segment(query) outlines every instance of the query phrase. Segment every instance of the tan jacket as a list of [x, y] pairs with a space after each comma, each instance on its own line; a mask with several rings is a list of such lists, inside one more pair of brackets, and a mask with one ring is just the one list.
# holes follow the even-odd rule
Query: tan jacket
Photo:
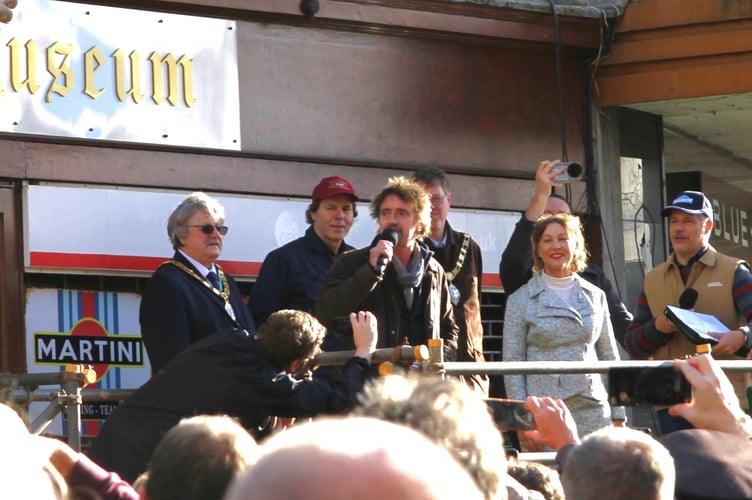
[[[746, 324], [745, 319], [736, 308], [733, 297], [733, 281], [736, 268], [745, 261], [719, 253], [711, 246], [708, 250], [692, 267], [686, 286], [682, 281], [679, 270], [675, 263], [673, 253], [669, 259], [652, 270], [645, 277], [644, 290], [651, 313], [655, 317], [663, 313], [666, 305], [678, 305], [679, 297], [685, 288], [694, 288], [699, 293], [694, 309], [698, 312], [713, 314], [732, 330]], [[696, 346], [687, 340], [685, 336], [677, 332], [667, 344], [658, 348], [651, 357], [658, 360], [679, 358], [696, 353]], [[728, 374], [742, 405], [747, 408], [746, 387], [743, 374]], [[734, 355], [717, 357], [719, 359], [743, 359]]]

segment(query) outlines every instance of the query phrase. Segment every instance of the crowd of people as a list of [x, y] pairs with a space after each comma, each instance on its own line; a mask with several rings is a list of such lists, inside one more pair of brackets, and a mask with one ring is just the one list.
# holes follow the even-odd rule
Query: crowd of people
[[[512, 433], [498, 426], [488, 409], [489, 379], [478, 374], [455, 378], [407, 370], [404, 374], [380, 376], [370, 362], [376, 349], [441, 342], [443, 360], [484, 362], [480, 300], [483, 269], [479, 244], [467, 233], [453, 229], [447, 218], [453, 197], [446, 173], [431, 168], [392, 178], [371, 199], [369, 210], [378, 232], [369, 246], [357, 250], [344, 241], [356, 218], [359, 197], [350, 182], [338, 176], [323, 178], [314, 188], [305, 216], [309, 227], [303, 236], [267, 254], [249, 298], [218, 263], [227, 229], [223, 206], [202, 192], [189, 195], [168, 217], [167, 233], [175, 254], [155, 271], [142, 296], [139, 321], [153, 376], [109, 416], [89, 451], [83, 455], [54, 439], [30, 436], [16, 414], [3, 406], [0, 430], [23, 459], [4, 458], [8, 470], [17, 472], [10, 485], [28, 482], [41, 489], [38, 498], [169, 499], [402, 498], [429, 499], [752, 498], [752, 422], [747, 415], [746, 387], [735, 376], [727, 377], [713, 360], [746, 358], [752, 346], [752, 276], [747, 262], [720, 254], [708, 243], [713, 226], [713, 208], [702, 192], [684, 191], [664, 209], [673, 250], [667, 261], [648, 273], [633, 318], [601, 269], [589, 262], [582, 225], [565, 200], [554, 193], [561, 168], [558, 161], [542, 161], [536, 172], [536, 190], [501, 257], [499, 272], [507, 294], [502, 353], [505, 361], [614, 361], [624, 356], [674, 360], [674, 365], [694, 387], [693, 400], [657, 410], [660, 424], [652, 434], [627, 427], [624, 408], [611, 405], [602, 375], [549, 373], [504, 376], [505, 396], [524, 401], [536, 428]], [[686, 288], [696, 289], [695, 310], [714, 313], [734, 330], [712, 334], [717, 340], [712, 355], [692, 356], [696, 349], [664, 314], [665, 305], [675, 305]], [[523, 452], [555, 450], [559, 469], [515, 458], [505, 438]], [[330, 350], [346, 350], [349, 360], [336, 370], [314, 370], [318, 354]], [[702, 469], [713, 470], [713, 480], [698, 480]], [[334, 328], [345, 321], [347, 333]]]
[[421, 500], [466, 498], [491, 499], [711, 499], [752, 498], [752, 421], [739, 404], [730, 381], [709, 354], [673, 361], [695, 390], [691, 401], [671, 406], [668, 411], [691, 422], [694, 427], [655, 438], [644, 431], [608, 425], [581, 438], [573, 416], [563, 399], [529, 396], [525, 406], [534, 416], [537, 429], [521, 431], [532, 448], [549, 447], [556, 451], [556, 467], [505, 456], [501, 434], [486, 407], [483, 397], [464, 383], [430, 374], [393, 375], [369, 380], [362, 389], [362, 395], [350, 409], [336, 416], [315, 416], [257, 441], [241, 424], [242, 420], [225, 415], [188, 416], [169, 428], [155, 444], [143, 470], [134, 481], [125, 481], [120, 475], [56, 439], [30, 435], [17, 412], [0, 404], [0, 432], [5, 445], [1, 456], [4, 498], [13, 493], [36, 499], [98, 499], [111, 500], [210, 499], [225, 500], [310, 498], [315, 499], [361, 499], [400, 498]]

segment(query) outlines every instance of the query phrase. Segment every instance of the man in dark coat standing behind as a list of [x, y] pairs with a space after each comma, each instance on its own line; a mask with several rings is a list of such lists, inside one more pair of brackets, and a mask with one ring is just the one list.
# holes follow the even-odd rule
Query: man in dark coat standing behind
[[[481, 320], [482, 259], [480, 247], [469, 234], [454, 230], [447, 219], [448, 214], [453, 198], [446, 175], [442, 170], [435, 168], [425, 168], [414, 173], [412, 179], [422, 186], [431, 199], [431, 228], [429, 236], [424, 241], [446, 272], [449, 283], [450, 295], [454, 308], [455, 320], [459, 329], [457, 356], [457, 361], [485, 362], [483, 351], [483, 328]], [[484, 397], [488, 397], [489, 381], [488, 376], [475, 374], [461, 377], [471, 388], [478, 391]]]

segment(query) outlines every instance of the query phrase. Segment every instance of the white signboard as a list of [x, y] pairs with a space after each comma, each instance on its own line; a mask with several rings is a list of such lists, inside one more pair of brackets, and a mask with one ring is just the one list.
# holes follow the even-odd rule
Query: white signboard
[[[118, 272], [149, 275], [173, 253], [166, 231], [166, 221], [169, 215], [188, 193], [123, 189], [52, 185], [27, 185], [25, 191], [25, 267], [30, 271], [96, 272], [103, 274]], [[213, 194], [225, 208], [226, 222], [230, 229], [225, 238], [220, 263], [234, 277], [256, 277], [267, 252], [303, 235], [307, 227], [304, 213], [311, 200], [218, 194]], [[484, 287], [499, 287], [498, 262], [519, 217], [518, 213], [452, 209], [448, 218], [456, 229], [469, 232], [481, 247], [484, 264]], [[358, 217], [346, 239], [349, 244], [358, 247], [369, 245], [377, 231], [376, 223], [370, 218], [367, 202], [360, 202]]]
[[240, 150], [240, 133], [236, 27], [231, 21], [46, 0], [22, 0], [14, 10], [13, 21], [0, 25], [0, 132], [128, 141], [165, 145], [178, 145]]

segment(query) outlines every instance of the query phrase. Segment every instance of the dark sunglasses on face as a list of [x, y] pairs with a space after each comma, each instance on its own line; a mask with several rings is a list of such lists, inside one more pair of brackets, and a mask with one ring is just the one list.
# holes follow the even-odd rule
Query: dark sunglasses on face
[[187, 225], [187, 227], [196, 227], [200, 229], [204, 234], [209, 235], [213, 234], [213, 233], [216, 228], [220, 235], [226, 235], [229, 229], [228, 226], [222, 225], [214, 225], [209, 223], [201, 225]]

